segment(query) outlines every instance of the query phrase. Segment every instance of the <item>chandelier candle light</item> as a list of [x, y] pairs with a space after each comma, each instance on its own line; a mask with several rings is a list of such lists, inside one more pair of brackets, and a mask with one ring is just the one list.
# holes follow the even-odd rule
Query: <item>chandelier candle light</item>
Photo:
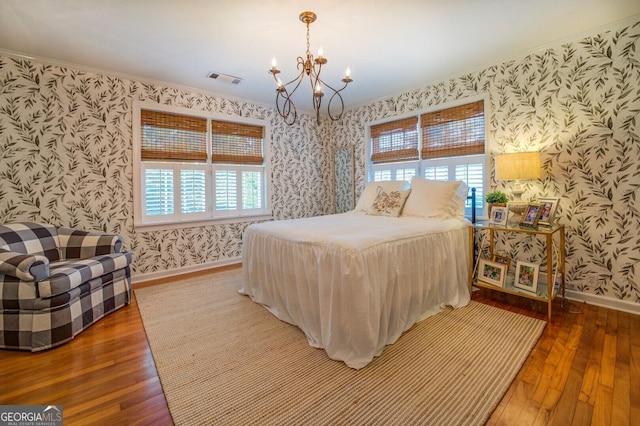
[[[321, 79], [322, 66], [328, 62], [324, 56], [321, 47], [316, 58], [310, 53], [310, 37], [309, 32], [310, 24], [316, 20], [316, 14], [306, 10], [299, 15], [299, 19], [306, 24], [306, 57], [298, 56], [297, 61], [297, 67], [300, 72], [297, 77], [285, 84], [278, 77], [280, 71], [277, 67], [275, 56], [272, 61], [270, 72], [277, 84], [276, 93], [276, 105], [278, 113], [288, 125], [294, 124], [297, 118], [297, 108], [291, 98], [307, 75], [311, 84], [313, 105], [318, 123], [319, 121], [321, 102], [324, 95], [323, 88], [329, 89], [332, 93], [327, 106], [328, 115], [333, 122], [340, 119], [344, 111], [344, 102], [340, 93], [353, 81], [350, 76], [350, 69], [347, 68], [345, 77], [341, 80], [345, 85], [338, 90], [335, 89]], [[339, 103], [339, 112], [334, 116], [331, 110], [332, 104], [336, 98]]]

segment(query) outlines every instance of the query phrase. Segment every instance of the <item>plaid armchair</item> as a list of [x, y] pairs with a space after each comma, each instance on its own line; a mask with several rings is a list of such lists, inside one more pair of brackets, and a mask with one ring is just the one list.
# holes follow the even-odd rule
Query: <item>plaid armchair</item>
[[87, 231], [36, 223], [11, 223], [0, 226], [0, 348], [37, 351], [54, 347], [72, 339], [79, 333], [100, 319], [129, 303], [131, 288], [130, 265], [133, 258], [131, 253], [122, 250], [122, 239], [117, 235]]

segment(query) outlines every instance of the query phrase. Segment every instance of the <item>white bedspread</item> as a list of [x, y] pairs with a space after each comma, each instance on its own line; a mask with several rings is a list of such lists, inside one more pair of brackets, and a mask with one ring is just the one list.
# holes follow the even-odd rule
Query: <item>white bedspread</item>
[[264, 306], [277, 317], [302, 329], [312, 347], [324, 348], [330, 358], [343, 361], [351, 368], [362, 368], [416, 322], [438, 312], [446, 305], [460, 307], [469, 303], [468, 274], [468, 222], [456, 219], [437, 220], [409, 217], [391, 218], [351, 212], [342, 214], [255, 224], [246, 229], [243, 244], [243, 287], [240, 291]]

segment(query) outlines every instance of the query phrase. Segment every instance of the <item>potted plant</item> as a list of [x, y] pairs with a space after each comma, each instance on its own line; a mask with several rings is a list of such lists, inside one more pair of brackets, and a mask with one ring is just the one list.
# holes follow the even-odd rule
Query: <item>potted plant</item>
[[486, 194], [486, 201], [489, 205], [494, 206], [506, 206], [506, 204], [508, 200], [507, 196], [504, 192], [498, 191], [492, 191]]

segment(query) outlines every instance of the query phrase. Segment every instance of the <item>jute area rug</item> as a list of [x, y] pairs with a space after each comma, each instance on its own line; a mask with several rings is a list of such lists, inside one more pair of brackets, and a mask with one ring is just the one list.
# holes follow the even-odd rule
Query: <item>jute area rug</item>
[[171, 414], [176, 425], [228, 425], [265, 424], [318, 425], [361, 424], [480, 425], [485, 423], [510, 385], [544, 329], [545, 322], [475, 302], [456, 310], [448, 309], [415, 325], [365, 368], [355, 371], [343, 363], [328, 359], [323, 350], [310, 347], [303, 333], [296, 327], [280, 321], [264, 308], [237, 292], [241, 282], [241, 270], [237, 269], [194, 279], [137, 289], [135, 293], [148, 339]]

